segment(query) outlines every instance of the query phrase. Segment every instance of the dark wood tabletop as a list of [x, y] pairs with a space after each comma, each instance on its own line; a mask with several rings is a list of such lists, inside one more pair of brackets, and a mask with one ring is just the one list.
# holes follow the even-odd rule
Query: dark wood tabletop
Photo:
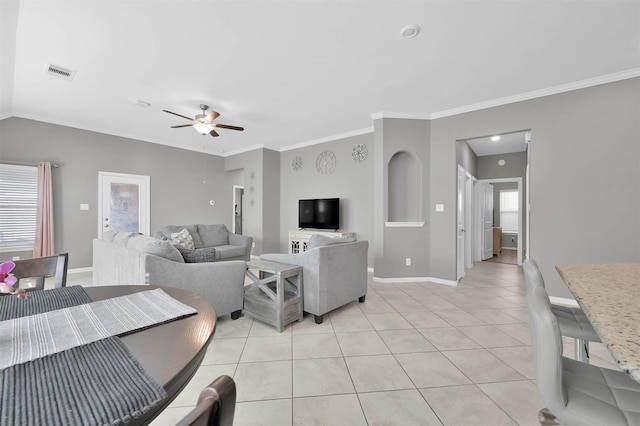
[[84, 287], [87, 293], [93, 301], [97, 301], [153, 289], [160, 288], [173, 298], [196, 309], [198, 314], [143, 330], [121, 337], [122, 341], [141, 364], [166, 390], [168, 399], [132, 424], [147, 424], [164, 410], [189, 382], [201, 364], [216, 327], [216, 313], [210, 304], [202, 297], [194, 293], [177, 288], [142, 285], [127, 285], [125, 286], [112, 286]]

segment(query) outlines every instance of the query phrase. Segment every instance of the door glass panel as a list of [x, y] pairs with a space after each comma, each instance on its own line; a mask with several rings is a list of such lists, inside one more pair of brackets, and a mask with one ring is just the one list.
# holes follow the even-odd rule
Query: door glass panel
[[111, 183], [110, 215], [111, 225], [110, 229], [120, 231], [139, 232], [139, 187], [137, 184]]

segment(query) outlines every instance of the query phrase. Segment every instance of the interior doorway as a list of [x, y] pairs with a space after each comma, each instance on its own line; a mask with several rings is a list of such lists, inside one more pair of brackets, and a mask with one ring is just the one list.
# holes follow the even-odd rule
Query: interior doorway
[[[524, 130], [461, 140], [457, 140], [457, 211], [458, 215], [456, 236], [457, 240], [457, 275], [458, 279], [464, 276], [464, 270], [473, 267], [473, 262], [496, 259], [494, 253], [516, 254], [514, 263], [521, 265], [526, 255], [525, 249], [528, 245], [529, 235], [528, 211], [529, 203], [528, 182], [531, 130]], [[517, 192], [518, 206], [517, 212], [500, 212], [500, 190]], [[500, 218], [506, 221], [507, 232], [500, 234]], [[509, 221], [515, 214], [518, 218], [516, 225]]]
[[232, 228], [232, 232], [239, 235], [242, 235], [243, 229], [243, 208], [244, 186], [233, 185], [233, 205]]

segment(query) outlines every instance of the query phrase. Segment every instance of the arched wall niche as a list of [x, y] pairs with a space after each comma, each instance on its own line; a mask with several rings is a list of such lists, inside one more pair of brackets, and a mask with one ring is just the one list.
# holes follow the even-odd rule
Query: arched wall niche
[[387, 213], [387, 220], [390, 222], [420, 222], [422, 219], [422, 170], [420, 160], [412, 153], [408, 151], [397, 151], [390, 159], [388, 165], [387, 202], [388, 200]]

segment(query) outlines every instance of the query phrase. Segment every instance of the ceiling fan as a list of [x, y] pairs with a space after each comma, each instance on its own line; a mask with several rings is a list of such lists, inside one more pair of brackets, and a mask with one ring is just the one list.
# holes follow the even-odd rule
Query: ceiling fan
[[203, 113], [196, 115], [194, 119], [188, 117], [177, 113], [166, 110], [162, 111], [181, 117], [193, 122], [192, 124], [172, 126], [170, 128], [179, 128], [192, 126], [202, 135], [210, 134], [213, 138], [219, 136], [219, 135], [214, 128], [220, 128], [241, 131], [245, 129], [241, 127], [215, 123], [212, 122], [221, 115], [215, 111], [206, 111], [210, 108], [206, 105], [202, 104], [199, 106]]

